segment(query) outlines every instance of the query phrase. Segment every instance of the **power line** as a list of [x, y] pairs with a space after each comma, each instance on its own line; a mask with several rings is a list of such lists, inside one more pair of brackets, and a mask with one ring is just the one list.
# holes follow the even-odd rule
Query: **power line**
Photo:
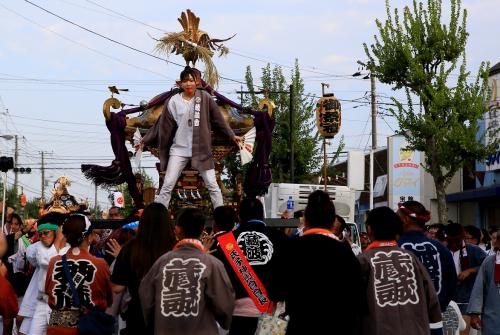
[[[169, 33], [166, 30], [149, 24], [145, 22], [131, 17], [110, 8], [104, 6], [94, 1], [90, 0], [86, 0], [86, 2], [90, 3], [100, 8], [104, 9], [121, 17], [128, 20], [150, 28], [154, 29], [163, 33]], [[292, 65], [286, 65], [275, 61], [270, 59], [266, 60], [252, 56], [242, 54], [243, 51], [231, 48], [229, 54], [232, 54], [249, 59], [272, 64], [287, 68], [293, 69], [295, 67]], [[300, 70], [313, 73], [320, 74], [330, 77], [353, 77], [349, 74], [333, 74], [317, 71], [319, 70], [310, 70], [307, 68], [302, 67]]]
[[[17, 118], [33, 120], [38, 121], [55, 123], [66, 124], [80, 125], [97, 126], [103, 126], [102, 122], [101, 124], [93, 123], [75, 122], [65, 121], [53, 120], [47, 119], [35, 118], [27, 116], [16, 115], [9, 113], [10, 116], [13, 117]], [[0, 113], [0, 114], [4, 114], [5, 113]]]
[[[129, 49], [137, 52], [168, 63], [181, 67], [185, 67], [186, 66], [155, 55], [132, 46], [126, 44], [104, 35], [91, 29], [85, 27], [81, 25], [63, 17], [28, 0], [23, 0], [27, 3], [33, 6], [38, 8], [43, 11], [64, 21], [79, 28], [109, 41]], [[235, 82], [242, 84], [246, 84], [245, 82], [222, 76], [218, 76], [222, 79]], [[256, 88], [262, 88], [258, 86], [254, 85]]]
[[90, 0], [86, 0], [87, 2], [106, 10], [115, 14], [130, 21], [135, 22], [140, 24], [151, 28], [161, 32], [167, 33], [168, 32], [160, 28], [158, 28], [142, 21], [135, 19], [124, 14], [118, 12], [114, 10], [103, 6], [95, 2]]
[[129, 63], [113, 56], [106, 54], [97, 49], [95, 49], [77, 41], [69, 38], [60, 33], [49, 28], [45, 27], [33, 20], [5, 6], [0, 4], [0, 6], [14, 14], [39, 27], [40, 28], [50, 32], [70, 42], [80, 46], [96, 53], [100, 55], [129, 66], [148, 72], [161, 76], [167, 79], [171, 80], [171, 78], [167, 77], [162, 74], [155, 71], [144, 68], [131, 63]]
[[139, 49], [121, 42], [104, 35], [81, 25], [63, 17], [28, 0], [23, 0], [33, 6], [38, 8], [43, 11], [64, 21], [81, 29], [107, 40], [111, 42], [132, 50], [137, 52], [166, 62], [180, 67], [184, 67], [184, 65], [174, 62], [168, 60]]

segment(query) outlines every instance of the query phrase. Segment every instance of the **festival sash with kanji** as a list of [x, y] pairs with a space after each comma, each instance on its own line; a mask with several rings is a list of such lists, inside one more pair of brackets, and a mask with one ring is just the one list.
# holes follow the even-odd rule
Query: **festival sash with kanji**
[[239, 279], [245, 289], [259, 311], [263, 313], [269, 311], [271, 307], [271, 302], [268, 297], [266, 289], [257, 276], [243, 253], [234, 237], [233, 233], [231, 232], [215, 237], [217, 240], [223, 252]]

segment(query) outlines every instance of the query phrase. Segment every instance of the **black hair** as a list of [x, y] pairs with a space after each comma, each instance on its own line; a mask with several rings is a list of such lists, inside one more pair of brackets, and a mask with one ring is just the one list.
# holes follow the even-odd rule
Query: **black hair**
[[81, 245], [84, 239], [84, 232], [86, 227], [86, 223], [84, 215], [70, 215], [66, 220], [63, 225], [62, 231], [64, 236], [65, 236], [67, 241], [71, 246], [72, 248], [77, 247]]
[[482, 235], [481, 242], [487, 245], [491, 242], [491, 236], [489, 232], [484, 228], [481, 229]]
[[494, 233], [498, 233], [496, 232], [500, 231], [500, 227], [496, 226], [492, 226], [491, 228], [490, 226], [489, 232], [490, 236]]
[[321, 228], [330, 229], [333, 225], [335, 221], [336, 214], [335, 207], [329, 196], [325, 191], [318, 190], [311, 193], [308, 197], [308, 202], [305, 209], [304, 214], [305, 220], [308, 227], [315, 228]]
[[200, 70], [196, 68], [191, 68], [193, 72], [194, 76], [195, 79], [199, 78], [201, 81], [202, 74]]
[[439, 241], [445, 241], [446, 238], [445, 233], [445, 225], [441, 223], [436, 223], [429, 226], [428, 226], [427, 230], [429, 230], [433, 228], [437, 229], [435, 236]]
[[135, 237], [126, 244], [130, 243], [131, 255], [130, 264], [132, 269], [139, 279], [143, 277], [159, 257], [172, 249], [176, 242], [174, 230], [169, 218], [168, 211], [164, 205], [160, 203], [150, 203], [144, 210], [139, 220], [139, 225], [137, 233]]
[[24, 224], [22, 218], [17, 213], [13, 213], [11, 216], [11, 225], [12, 223], [12, 219], [17, 219], [17, 221], [20, 227], [22, 228]]
[[239, 214], [240, 222], [245, 223], [252, 219], [259, 220], [263, 220], [264, 216], [264, 211], [263, 206], [261, 201], [255, 198], [247, 198], [240, 201]]
[[341, 229], [340, 231], [342, 232], [347, 229], [347, 225], [345, 219], [339, 215], [337, 213], [336, 215], [336, 220], [338, 220], [341, 225]]
[[110, 206], [108, 213], [112, 211], [110, 210], [116, 209], [119, 211], [117, 212], [121, 214], [122, 210], [123, 209], [117, 206], [112, 206], [111, 208]]
[[467, 225], [468, 226], [464, 226], [464, 231], [471, 235], [474, 239], [477, 239], [478, 243], [478, 245], [481, 241], [481, 230], [475, 226]]
[[365, 224], [371, 228], [373, 235], [373, 239], [378, 241], [387, 240], [395, 240], [402, 232], [403, 224], [400, 218], [391, 208], [385, 206], [372, 209], [369, 213]]
[[181, 82], [189, 78], [191, 75], [194, 80], [196, 77], [196, 72], [191, 67], [187, 66], [186, 66], [182, 72], [180, 74], [180, 78]]
[[235, 210], [231, 207], [227, 206], [220, 206], [215, 208], [213, 212], [213, 217], [215, 226], [221, 231], [231, 231], [234, 227], [236, 220], [236, 214]]
[[461, 236], [464, 232], [464, 229], [462, 225], [458, 223], [452, 223], [445, 226], [445, 235], [448, 237], [457, 237]]
[[304, 215], [304, 210], [297, 210], [299, 211], [295, 211], [293, 216], [295, 219], [299, 219], [303, 217]]
[[176, 225], [182, 228], [183, 232], [184, 238], [192, 238], [199, 239], [203, 231], [205, 224], [205, 216], [202, 210], [197, 208], [187, 208], [180, 213], [176, 221]]
[[59, 226], [62, 226], [65, 221], [68, 217], [68, 216], [69, 215], [56, 212], [50, 212], [45, 215], [37, 221], [38, 223], [36, 224], [40, 225], [44, 223], [50, 223], [55, 224]]

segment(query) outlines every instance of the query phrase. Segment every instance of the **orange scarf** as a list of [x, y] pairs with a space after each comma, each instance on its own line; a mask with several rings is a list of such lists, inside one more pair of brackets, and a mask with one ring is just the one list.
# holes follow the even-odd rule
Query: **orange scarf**
[[396, 241], [395, 240], [391, 240], [389, 241], [375, 241], [370, 244], [366, 249], [367, 250], [375, 248], [384, 247], [394, 246], [398, 246]]
[[203, 252], [207, 252], [206, 251], [201, 241], [197, 239], [193, 239], [189, 238], [187, 239], [183, 239], [177, 243], [174, 247], [174, 251], [175, 250], [181, 247], [181, 246], [189, 244], [194, 246]]

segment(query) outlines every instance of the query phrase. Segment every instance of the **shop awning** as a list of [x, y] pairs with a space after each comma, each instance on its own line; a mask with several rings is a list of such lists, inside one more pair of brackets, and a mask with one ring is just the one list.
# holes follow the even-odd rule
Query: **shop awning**
[[451, 194], [447, 195], [446, 198], [447, 202], [453, 202], [472, 201], [478, 199], [493, 197], [500, 196], [500, 186], [493, 186], [487, 187], [479, 188]]

